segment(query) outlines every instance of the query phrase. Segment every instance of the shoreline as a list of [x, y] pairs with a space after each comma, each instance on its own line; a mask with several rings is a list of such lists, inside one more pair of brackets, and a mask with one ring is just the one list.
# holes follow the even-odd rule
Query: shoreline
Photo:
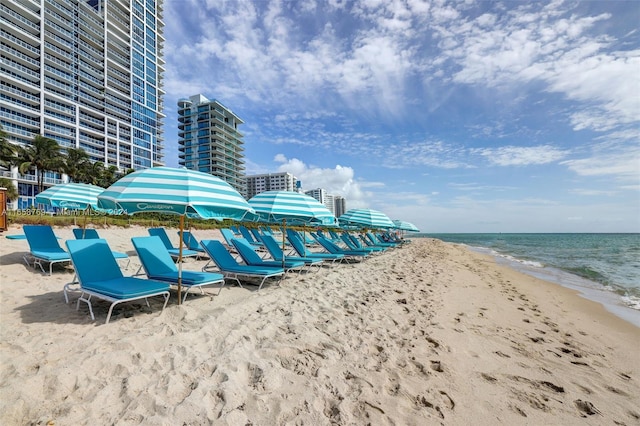
[[[300, 424], [435, 424], [454, 425], [535, 424], [596, 425], [605, 423], [634, 424], [640, 420], [640, 413], [635, 400], [640, 392], [640, 366], [637, 362], [640, 329], [608, 312], [601, 304], [585, 299], [572, 290], [529, 276], [462, 246], [429, 238], [419, 238], [403, 247], [355, 264], [338, 266], [307, 275], [288, 274], [281, 284], [263, 288], [226, 286], [218, 297], [216, 289], [193, 295], [178, 307], [174, 292], [165, 312], [160, 313], [161, 303], [152, 301], [150, 311], [143, 304], [123, 309], [105, 326], [106, 305], [95, 303], [96, 322], [91, 320], [86, 309], [64, 304], [61, 288], [74, 274], [55, 267], [53, 277], [45, 276], [21, 262], [28, 242], [3, 238], [0, 248], [0, 318], [0, 420], [5, 424], [43, 423], [69, 424], [86, 422], [128, 424]], [[131, 255], [130, 274], [139, 266], [129, 238], [147, 234], [144, 227], [97, 229], [113, 249]], [[207, 261], [188, 260], [184, 268], [198, 271]], [[217, 231], [192, 231], [201, 239], [217, 238]], [[71, 228], [55, 228], [61, 239], [71, 238]], [[5, 234], [19, 233], [17, 226]], [[167, 229], [173, 239], [175, 229]]]
[[[592, 301], [599, 303], [608, 311], [622, 319], [640, 328], [640, 302], [635, 302], [631, 307], [631, 301], [626, 302], [625, 297], [608, 288], [602, 284], [561, 269], [547, 266], [537, 266], [538, 262], [527, 261], [508, 255], [500, 254], [489, 248], [462, 243], [442, 241], [451, 244], [458, 244], [474, 252], [492, 257], [498, 264], [503, 264], [514, 270], [553, 284], [576, 291], [580, 296]], [[421, 238], [433, 238], [431, 237], [417, 237]]]

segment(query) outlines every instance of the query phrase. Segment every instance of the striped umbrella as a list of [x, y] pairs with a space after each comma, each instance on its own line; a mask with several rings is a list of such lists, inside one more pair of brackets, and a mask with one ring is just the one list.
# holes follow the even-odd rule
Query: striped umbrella
[[185, 216], [207, 219], [231, 219], [242, 220], [247, 212], [254, 213], [253, 209], [241, 195], [227, 183], [215, 176], [183, 168], [154, 167], [137, 171], [124, 176], [99, 195], [98, 207], [109, 209], [120, 209], [126, 214], [133, 214], [143, 212], [153, 212], [170, 213], [180, 215], [180, 232], [178, 290], [178, 304], [181, 299], [182, 253], [184, 222]]
[[346, 226], [356, 226], [374, 229], [389, 228], [394, 228], [395, 226], [393, 222], [383, 213], [379, 211], [371, 209], [351, 209], [339, 217], [340, 224]]
[[107, 209], [122, 209], [125, 214], [133, 214], [141, 212], [156, 212], [177, 214], [183, 216], [197, 217], [205, 219], [232, 219], [241, 220], [247, 212], [253, 210], [242, 196], [226, 182], [217, 177], [200, 172], [183, 168], [159, 167], [154, 167], [134, 172], [123, 177], [101, 193], [98, 199], [98, 206]]
[[394, 225], [395, 223], [395, 228], [403, 231], [416, 232], [420, 232], [420, 230], [412, 223], [400, 220], [393, 220]]
[[[329, 226], [337, 224], [336, 217], [326, 207], [314, 198], [302, 193], [290, 191], [266, 191], [256, 195], [249, 200], [249, 204], [254, 208], [257, 217], [259, 221], [270, 222], [282, 222], [284, 228], [286, 228], [287, 223], [292, 224], [317, 225]], [[283, 229], [282, 242], [284, 252], [285, 249], [285, 241], [286, 229]]]
[[326, 207], [314, 198], [301, 193], [289, 191], [267, 191], [258, 194], [249, 200], [249, 203], [256, 212], [259, 220], [267, 222], [280, 222], [284, 219], [290, 223], [297, 224], [336, 225], [336, 218]]
[[62, 208], [76, 210], [85, 210], [88, 208], [97, 209], [97, 196], [103, 192], [104, 188], [95, 185], [80, 183], [66, 183], [53, 186], [38, 194], [35, 199], [36, 203], [47, 205], [56, 208]]

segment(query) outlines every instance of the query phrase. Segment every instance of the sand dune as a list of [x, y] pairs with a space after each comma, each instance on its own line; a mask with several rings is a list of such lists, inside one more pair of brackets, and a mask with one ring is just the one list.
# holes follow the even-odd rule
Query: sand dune
[[[359, 263], [326, 268], [313, 274], [289, 275], [278, 285], [239, 288], [231, 283], [216, 297], [217, 289], [190, 296], [185, 304], [177, 306], [175, 293], [162, 315], [160, 300], [152, 301], [150, 309], [141, 303], [121, 307], [108, 325], [103, 324], [108, 305], [95, 303], [96, 322], [91, 321], [85, 306], [65, 305], [61, 287], [74, 276], [70, 269], [56, 268], [50, 277], [25, 265], [21, 256], [27, 249], [27, 241], [2, 239], [0, 246], [1, 271], [0, 422], [4, 425], [41, 424], [255, 424], [489, 425], [500, 424], [561, 425], [640, 424], [640, 330], [568, 290], [499, 266], [491, 259], [436, 240], [423, 239]], [[113, 249], [134, 254], [129, 237], [146, 234], [146, 229], [134, 227], [127, 229], [99, 229]], [[199, 270], [206, 261], [187, 260], [184, 268]], [[219, 237], [216, 231], [193, 231], [201, 239]], [[55, 230], [64, 239], [73, 237], [68, 227]], [[132, 256], [130, 274], [138, 268], [137, 258]], [[20, 233], [17, 226], [6, 233]]]

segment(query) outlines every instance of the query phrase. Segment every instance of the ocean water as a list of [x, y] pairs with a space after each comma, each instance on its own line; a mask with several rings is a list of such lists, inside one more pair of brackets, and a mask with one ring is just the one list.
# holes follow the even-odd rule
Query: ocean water
[[501, 234], [414, 234], [409, 237], [430, 237], [449, 242], [464, 244], [475, 250], [493, 255], [499, 262], [504, 263], [520, 271], [579, 291], [583, 296], [601, 303], [609, 310], [640, 327], [640, 234]]

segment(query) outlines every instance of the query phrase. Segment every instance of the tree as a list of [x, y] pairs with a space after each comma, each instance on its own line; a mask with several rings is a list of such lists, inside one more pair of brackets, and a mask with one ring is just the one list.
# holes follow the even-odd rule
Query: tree
[[109, 165], [108, 167], [104, 169], [100, 180], [98, 183], [98, 185], [104, 188], [107, 188], [119, 179], [119, 170], [117, 166], [113, 165]]
[[82, 179], [84, 178], [84, 171], [90, 163], [90, 158], [87, 152], [81, 148], [67, 148], [65, 157], [61, 169], [62, 172], [67, 174], [71, 181], [83, 183]]
[[99, 185], [100, 180], [101, 180], [105, 170], [104, 163], [97, 161], [99, 162], [87, 162], [83, 168], [82, 175], [82, 182], [97, 185]]
[[6, 178], [2, 177], [1, 179], [0, 177], [0, 186], [1, 188], [5, 188], [7, 189], [6, 194], [7, 199], [10, 201], [16, 200], [19, 196], [18, 191], [14, 185], [11, 179]]
[[54, 140], [40, 135], [36, 135], [31, 144], [23, 147], [19, 151], [19, 164], [18, 168], [20, 173], [24, 173], [29, 170], [35, 167], [37, 174], [37, 183], [39, 192], [42, 192], [44, 188], [44, 177], [46, 172], [60, 172], [64, 159], [60, 145]]
[[18, 147], [12, 143], [7, 140], [7, 134], [4, 130], [0, 124], [0, 166], [4, 167], [8, 169], [9, 168], [16, 163], [17, 157]]

